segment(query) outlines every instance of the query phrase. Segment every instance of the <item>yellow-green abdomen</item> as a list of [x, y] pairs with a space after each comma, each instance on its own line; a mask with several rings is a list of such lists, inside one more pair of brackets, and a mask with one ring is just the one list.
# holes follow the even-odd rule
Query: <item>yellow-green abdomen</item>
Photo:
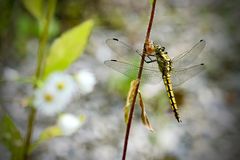
[[176, 101], [172, 87], [171, 78], [170, 79], [170, 74], [165, 74], [167, 75], [163, 75], [163, 79], [166, 90], [170, 101], [171, 107], [173, 111], [178, 122], [181, 122], [178, 112], [178, 109]]

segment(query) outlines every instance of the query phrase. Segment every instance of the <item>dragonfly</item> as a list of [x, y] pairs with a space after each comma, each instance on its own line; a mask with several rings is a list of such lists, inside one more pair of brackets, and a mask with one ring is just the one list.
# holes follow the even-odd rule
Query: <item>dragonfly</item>
[[[178, 122], [181, 122], [180, 117], [178, 112], [178, 108], [176, 100], [174, 95], [173, 88], [177, 87], [201, 72], [205, 69], [205, 64], [198, 61], [199, 56], [206, 45], [206, 40], [201, 40], [194, 45], [191, 49], [173, 58], [170, 57], [164, 47], [157, 43], [152, 43], [153, 51], [151, 54], [146, 54], [144, 61], [145, 61], [142, 75], [148, 79], [154, 79], [159, 81], [163, 80], [168, 97], [170, 102], [171, 108]], [[120, 40], [116, 38], [108, 39], [107, 38], [106, 43], [111, 50], [120, 55], [120, 59], [113, 59], [104, 61], [105, 65], [123, 74], [132, 79], [136, 78], [132, 73], [139, 70], [139, 66], [130, 62], [127, 58], [121, 58], [121, 55], [126, 55], [131, 53], [138, 54], [140, 58], [144, 54], [139, 51], [135, 49], [129, 45]]]

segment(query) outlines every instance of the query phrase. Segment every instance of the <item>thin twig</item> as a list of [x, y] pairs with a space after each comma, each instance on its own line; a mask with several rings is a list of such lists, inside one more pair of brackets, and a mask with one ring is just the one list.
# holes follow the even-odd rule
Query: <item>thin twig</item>
[[145, 42], [143, 48], [143, 54], [141, 60], [139, 69], [138, 73], [138, 77], [139, 83], [138, 83], [134, 92], [133, 100], [131, 106], [130, 112], [125, 135], [124, 145], [122, 157], [122, 160], [124, 160], [126, 159], [126, 155], [127, 151], [128, 142], [130, 131], [132, 120], [133, 115], [135, 106], [136, 99], [141, 78], [142, 74], [142, 73], [144, 62], [146, 50], [146, 46], [149, 41], [152, 26], [155, 10], [156, 0], [153, 0], [152, 8], [151, 11], [151, 15], [149, 21], [148, 28], [146, 34]]
[[[56, 0], [50, 0], [48, 3], [48, 8], [45, 25], [44, 24], [44, 29], [41, 35], [39, 43], [38, 53], [37, 66], [35, 74], [36, 81], [40, 80], [42, 78], [42, 74], [44, 70], [44, 65], [46, 56], [45, 56], [44, 52], [48, 37], [49, 26], [54, 13], [56, 4]], [[27, 132], [25, 139], [24, 149], [23, 154], [23, 159], [26, 160], [28, 159], [28, 153], [30, 146], [33, 132], [33, 128], [35, 121], [36, 114], [36, 110], [35, 108], [31, 106], [30, 109], [28, 117], [28, 121]], [[35, 82], [33, 85], [33, 88], [37, 88], [37, 84]]]

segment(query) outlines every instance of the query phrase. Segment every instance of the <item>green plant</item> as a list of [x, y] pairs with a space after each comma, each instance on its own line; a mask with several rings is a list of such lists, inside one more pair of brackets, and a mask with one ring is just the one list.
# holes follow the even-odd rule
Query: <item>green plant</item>
[[[50, 46], [50, 50], [46, 47], [48, 43], [49, 31], [53, 23], [53, 19], [57, 0], [48, 0], [45, 5], [45, 1], [41, 0], [32, 1], [28, 0], [22, 0], [25, 7], [29, 12], [36, 20], [38, 24], [40, 32], [39, 33], [39, 44], [38, 51], [37, 62], [34, 79], [32, 82], [32, 85], [35, 91], [44, 86], [48, 77], [54, 73], [66, 70], [74, 61], [80, 57], [84, 50], [88, 42], [88, 38], [90, 34], [94, 24], [93, 20], [88, 20], [72, 28], [65, 32], [58, 38], [56, 38]], [[28, 118], [27, 133], [25, 137], [20, 133], [14, 122], [9, 115], [5, 115], [0, 122], [1, 127], [0, 130], [0, 142], [2, 142], [11, 153], [11, 159], [14, 160], [28, 159], [28, 155], [40, 144], [45, 141], [58, 136], [63, 136], [64, 134], [58, 126], [51, 126], [43, 131], [40, 136], [39, 139], [32, 143], [32, 136], [34, 129], [35, 117], [37, 112], [37, 108], [34, 104], [34, 95], [29, 102], [27, 107], [29, 114]], [[46, 11], [44, 10], [44, 6], [46, 6]], [[46, 98], [51, 99], [51, 96]], [[81, 121], [84, 120], [81, 116]], [[60, 85], [59, 88], [64, 87]]]

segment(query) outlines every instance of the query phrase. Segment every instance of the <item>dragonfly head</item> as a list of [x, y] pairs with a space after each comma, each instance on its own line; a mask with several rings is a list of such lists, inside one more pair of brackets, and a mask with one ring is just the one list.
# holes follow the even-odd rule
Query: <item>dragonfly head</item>
[[160, 47], [160, 51], [163, 52], [165, 51], [165, 47]]
[[165, 51], [165, 47], [160, 47], [159, 45], [155, 45], [155, 50], [156, 54], [163, 55], [168, 53]]

